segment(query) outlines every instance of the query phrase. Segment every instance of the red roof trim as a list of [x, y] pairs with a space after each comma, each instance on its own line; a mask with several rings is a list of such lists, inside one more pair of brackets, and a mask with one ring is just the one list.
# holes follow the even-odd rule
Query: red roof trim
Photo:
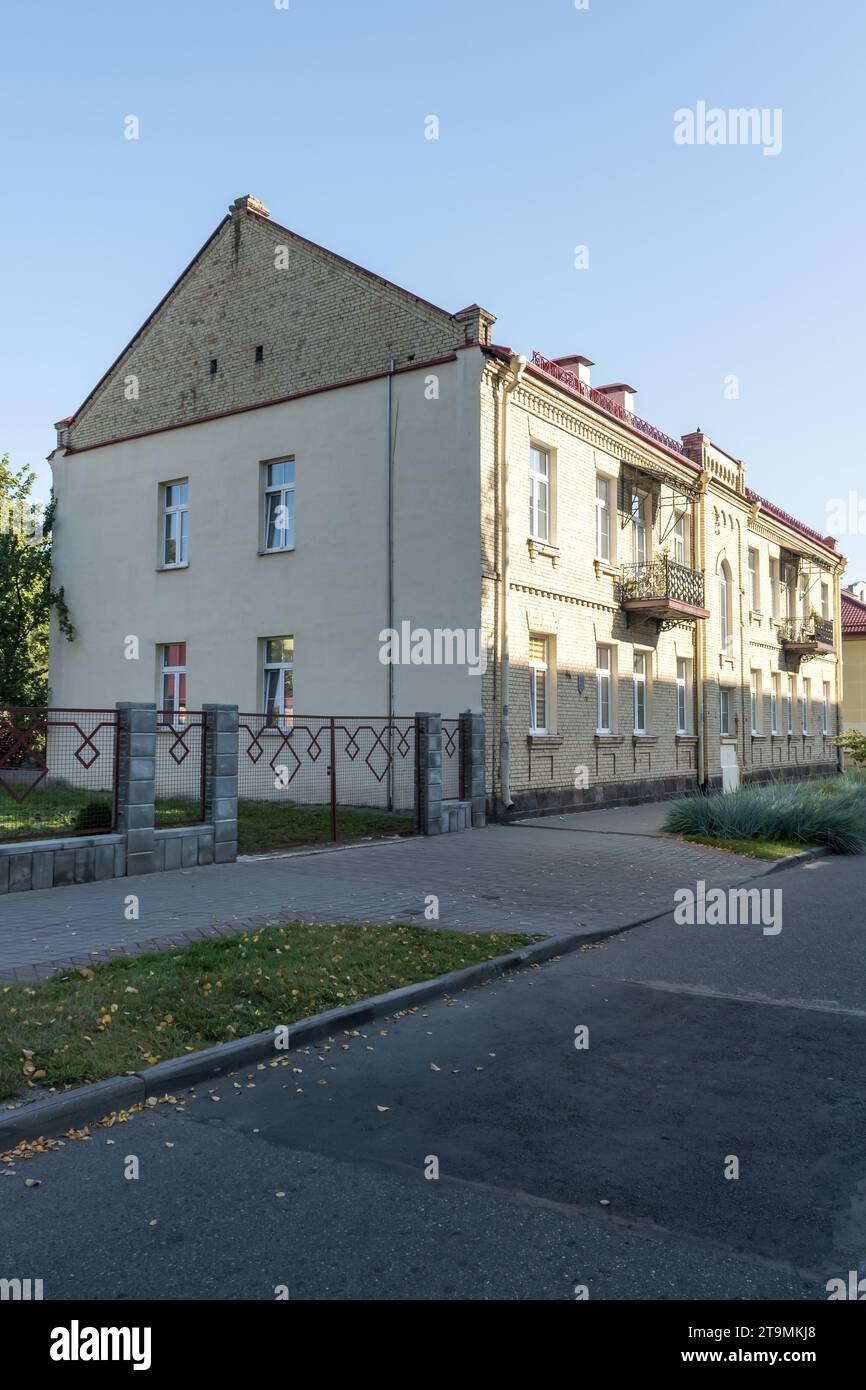
[[836, 552], [835, 538], [822, 536], [816, 531], [796, 519], [773, 503], [763, 498], [752, 490], [747, 488], [746, 493], [748, 500], [759, 505], [762, 509], [794, 530], [827, 549]]
[[[229, 409], [188, 420], [158, 427], [88, 445], [65, 447], [66, 456], [82, 454], [90, 451], [219, 420], [246, 413], [287, 403], [336, 390], [385, 379], [390, 374], [386, 371], [379, 372], [293, 393], [266, 401]], [[463, 350], [463, 345], [452, 353], [395, 368], [394, 376], [456, 361], [458, 351]], [[62, 448], [51, 452], [55, 452], [64, 452]], [[477, 346], [468, 343], [466, 347]]]

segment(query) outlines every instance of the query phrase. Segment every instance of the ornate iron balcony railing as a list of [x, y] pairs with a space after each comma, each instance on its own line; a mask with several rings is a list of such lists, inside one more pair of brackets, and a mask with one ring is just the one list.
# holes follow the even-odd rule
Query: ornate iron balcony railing
[[703, 609], [705, 588], [703, 572], [694, 570], [669, 559], [665, 558], [655, 561], [623, 566], [619, 585], [620, 601], [631, 599], [647, 599], [672, 600]]
[[781, 632], [781, 641], [789, 643], [802, 644], [811, 642], [830, 646], [834, 646], [834, 625], [832, 620], [819, 617], [814, 615], [807, 618], [788, 618], [784, 620]]

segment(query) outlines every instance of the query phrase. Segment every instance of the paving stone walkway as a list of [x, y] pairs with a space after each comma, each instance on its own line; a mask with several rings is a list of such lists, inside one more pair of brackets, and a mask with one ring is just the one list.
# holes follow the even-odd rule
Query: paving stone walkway
[[[529, 826], [497, 826], [447, 836], [375, 843], [331, 851], [259, 859], [0, 897], [0, 979], [32, 981], [60, 969], [234, 931], [250, 925], [294, 919], [330, 922], [424, 922], [425, 901], [431, 893], [439, 898], [439, 925], [464, 931], [521, 932], [544, 935], [585, 927], [620, 926], [672, 909], [674, 890], [702, 879], [722, 888], [754, 877], [766, 868], [757, 861], [654, 836], [593, 831], [570, 835], [536, 822]], [[138, 899], [138, 920], [126, 920], [130, 894]]]

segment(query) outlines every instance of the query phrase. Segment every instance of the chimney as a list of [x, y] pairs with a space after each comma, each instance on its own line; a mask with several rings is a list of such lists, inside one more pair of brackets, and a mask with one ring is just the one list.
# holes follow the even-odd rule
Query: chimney
[[472, 344], [491, 345], [491, 330], [497, 319], [494, 315], [477, 304], [472, 304], [453, 315], [455, 321], [461, 324], [464, 330], [465, 342]]
[[601, 393], [607, 396], [612, 402], [620, 407], [628, 414], [634, 415], [634, 398], [637, 390], [625, 383], [614, 383], [595, 388]]
[[594, 364], [591, 360], [579, 355], [565, 356], [554, 360], [556, 365], [573, 374], [584, 387], [591, 389], [590, 370]]
[[270, 216], [268, 208], [257, 198], [252, 195], [245, 195], [236, 199], [230, 206], [229, 210], [232, 215], [236, 216], [245, 211], [254, 213], [265, 218]]

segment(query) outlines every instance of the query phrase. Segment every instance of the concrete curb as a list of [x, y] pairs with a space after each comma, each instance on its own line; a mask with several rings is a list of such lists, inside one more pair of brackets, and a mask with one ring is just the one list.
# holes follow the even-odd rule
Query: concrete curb
[[815, 860], [830, 857], [830, 852], [827, 848], [818, 846], [776, 861], [766, 870], [765, 876], [783, 871], [796, 865], [806, 863]]
[[493, 980], [522, 967], [539, 964], [643, 924], [638, 922], [607, 928], [584, 928], [547, 938], [520, 949], [465, 968], [298, 1021], [288, 1027], [288, 1048], [275, 1052], [273, 1029], [159, 1063], [144, 1071], [99, 1082], [32, 1102], [0, 1114], [0, 1152], [10, 1149], [22, 1140], [60, 1137], [70, 1129], [92, 1124], [115, 1111], [186, 1087], [307, 1044], [323, 1040], [330, 1035]]

